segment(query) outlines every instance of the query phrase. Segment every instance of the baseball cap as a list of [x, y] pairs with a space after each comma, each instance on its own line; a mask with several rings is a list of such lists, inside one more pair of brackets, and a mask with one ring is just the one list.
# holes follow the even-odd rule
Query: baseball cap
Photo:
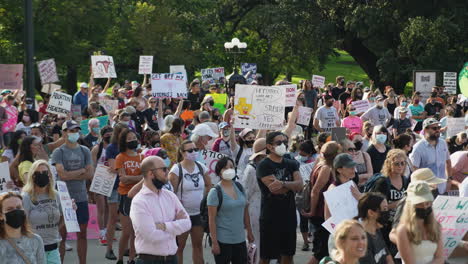
[[428, 126], [436, 124], [440, 124], [440, 123], [437, 119], [433, 118], [427, 118], [429, 119], [425, 119], [423, 123], [423, 129], [424, 129]]
[[334, 160], [333, 163], [334, 168], [351, 168], [356, 166], [358, 164], [352, 159], [351, 155], [350, 155], [346, 153], [342, 153], [338, 155], [337, 155]]
[[88, 84], [84, 82], [83, 81], [80, 85], [80, 88], [88, 88]]
[[253, 130], [249, 128], [245, 128], [240, 132], [239, 137], [243, 138], [245, 135], [251, 132], [253, 132]]
[[260, 138], [256, 140], [255, 141], [253, 145], [253, 151], [254, 153], [250, 156], [249, 160], [254, 160], [257, 156], [262, 155], [267, 155], [266, 152], [266, 138]]
[[426, 182], [422, 181], [412, 181], [409, 185], [407, 191], [407, 196], [406, 200], [412, 203], [413, 204], [417, 204], [425, 202], [430, 202], [434, 200], [431, 190], [429, 186]]
[[210, 127], [209, 125], [205, 124], [202, 123], [195, 126], [194, 130], [192, 132], [193, 135], [204, 136], [209, 136], [213, 138], [217, 138], [218, 137], [213, 131]]
[[230, 123], [224, 122], [222, 122], [218, 125], [219, 129], [222, 129], [230, 125], [228, 124]]
[[1, 93], [1, 95], [3, 95], [7, 93], [12, 93], [11, 90], [3, 90]]
[[73, 129], [78, 128], [81, 130], [80, 126], [79, 125], [76, 121], [72, 120], [67, 120], [69, 121], [64, 122], [62, 126], [62, 130], [69, 130]]
[[384, 97], [380, 95], [376, 96], [376, 101], [384, 100]]
[[425, 182], [429, 184], [438, 184], [445, 183], [446, 181], [446, 179], [442, 179], [435, 176], [431, 169], [427, 168], [422, 168], [414, 171], [411, 175], [411, 181], [421, 181]]

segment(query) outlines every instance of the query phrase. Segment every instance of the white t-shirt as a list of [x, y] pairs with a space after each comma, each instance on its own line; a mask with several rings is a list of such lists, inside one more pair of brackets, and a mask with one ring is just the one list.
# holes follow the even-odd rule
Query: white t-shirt
[[339, 118], [336, 108], [334, 107], [327, 108], [326, 106], [321, 106], [316, 112], [314, 118], [319, 120], [319, 127], [323, 129], [328, 132], [332, 128], [336, 127], [336, 121], [340, 119]]
[[16, 130], [14, 131], [18, 131], [21, 130], [25, 131], [26, 135], [29, 136], [31, 135], [31, 128], [29, 124], [29, 126], [25, 126], [22, 121], [16, 125]]
[[[195, 163], [193, 172], [188, 171], [182, 167], [183, 178], [178, 187], [176, 194], [179, 199], [189, 215], [192, 216], [200, 214], [200, 203], [203, 198], [205, 185], [203, 175], [199, 170], [197, 165]], [[179, 177], [179, 165], [175, 163], [169, 172], [172, 173]], [[204, 164], [200, 164], [202, 166], [204, 173], [208, 173], [208, 169]]]
[[[237, 175], [243, 175], [243, 173], [249, 161], [250, 156], [253, 154], [253, 149], [251, 148], [243, 148], [243, 150], [240, 156], [237, 166]], [[240, 150], [240, 146], [237, 146], [233, 156], [234, 161], [236, 161], [238, 153]]]

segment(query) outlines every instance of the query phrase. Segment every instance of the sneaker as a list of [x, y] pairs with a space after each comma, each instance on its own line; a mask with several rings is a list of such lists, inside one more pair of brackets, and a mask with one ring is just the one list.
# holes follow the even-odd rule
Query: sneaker
[[111, 251], [107, 251], [105, 255], [105, 258], [111, 260], [116, 260], [117, 258], [114, 253], [113, 250], [109, 250]]
[[68, 243], [65, 243], [65, 250], [68, 251], [72, 251], [73, 250], [73, 246], [72, 248]]
[[309, 251], [309, 244], [308, 243], [304, 243], [302, 247], [302, 251]]
[[105, 237], [101, 237], [100, 239], [99, 237], [99, 241], [100, 245], [105, 246], [107, 245], [107, 241]]

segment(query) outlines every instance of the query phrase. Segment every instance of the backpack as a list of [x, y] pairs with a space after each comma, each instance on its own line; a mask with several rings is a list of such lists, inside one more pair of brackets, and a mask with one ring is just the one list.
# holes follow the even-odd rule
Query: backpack
[[304, 210], [305, 212], [309, 212], [310, 210], [310, 202], [312, 186], [310, 180], [306, 180], [301, 190], [302, 191], [297, 192], [295, 197], [295, 201], [296, 207], [299, 211]]

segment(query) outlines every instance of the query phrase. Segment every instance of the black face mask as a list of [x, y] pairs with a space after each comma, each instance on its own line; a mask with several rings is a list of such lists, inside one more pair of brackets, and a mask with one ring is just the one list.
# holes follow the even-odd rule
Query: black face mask
[[127, 147], [132, 150], [137, 149], [138, 145], [138, 143], [135, 139], [134, 141], [127, 142]]
[[152, 181], [153, 185], [159, 190], [163, 189], [162, 188], [165, 184], [165, 183], [155, 178], [153, 178]]
[[253, 147], [254, 141], [255, 140], [250, 140], [252, 141], [245, 141], [246, 146], [249, 148]]
[[361, 149], [363, 145], [362, 141], [355, 141], [354, 143], [355, 147], [357, 150], [361, 150]]
[[377, 223], [378, 223], [384, 226], [384, 225], [388, 224], [388, 222], [390, 218], [390, 211], [380, 211], [380, 214], [378, 218], [376, 219]]
[[111, 136], [107, 136], [109, 137], [103, 137], [103, 140], [105, 143], [109, 143], [111, 138]]
[[48, 172], [35, 172], [34, 175], [34, 183], [39, 187], [44, 187], [48, 185], [50, 181], [49, 177]]
[[432, 207], [427, 207], [429, 208], [415, 208], [416, 217], [420, 219], [423, 219], [425, 222], [428, 221], [430, 214], [431, 216], [432, 211]]
[[341, 84], [339, 85], [344, 86], [345, 82], [344, 80], [339, 83]]
[[327, 102], [326, 105], [328, 107], [332, 107], [333, 106], [333, 102]]
[[209, 101], [210, 106], [214, 106], [214, 101]]
[[26, 218], [25, 211], [21, 209], [16, 209], [5, 214], [6, 218], [5, 222], [11, 227], [15, 229], [20, 228], [24, 223]]

